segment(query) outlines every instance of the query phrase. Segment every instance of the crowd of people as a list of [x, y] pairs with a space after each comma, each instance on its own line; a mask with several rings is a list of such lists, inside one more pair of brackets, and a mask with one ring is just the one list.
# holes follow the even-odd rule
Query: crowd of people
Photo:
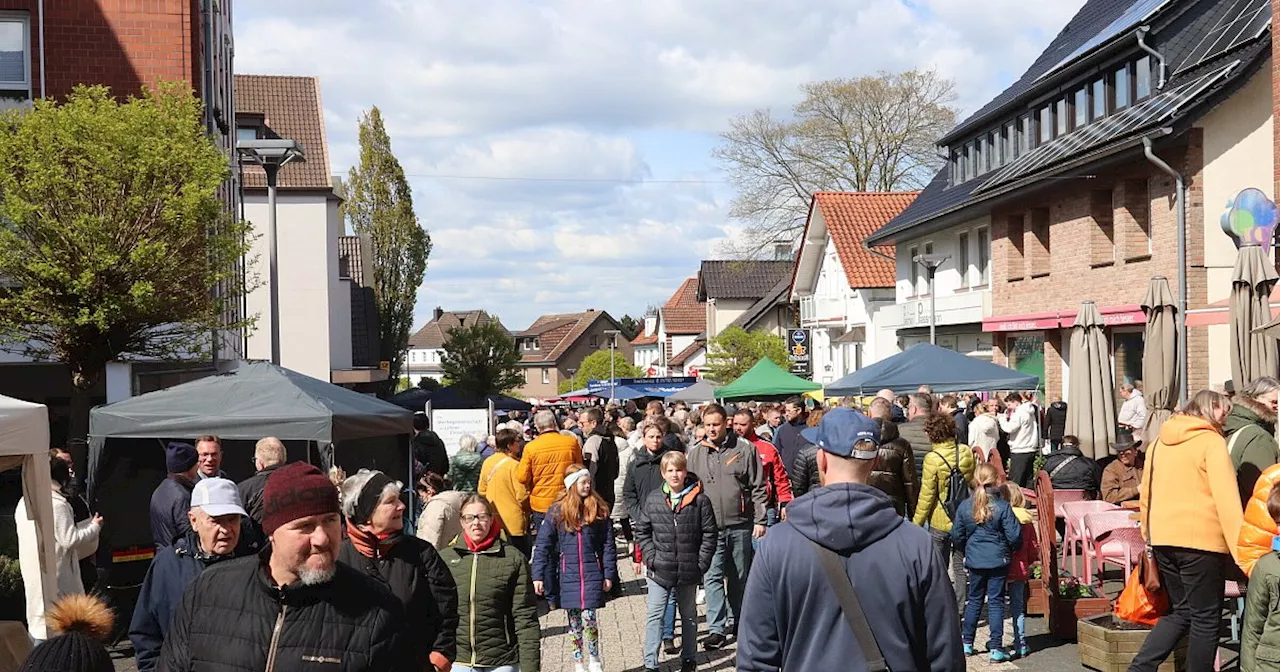
[[[1024, 632], [1029, 582], [1041, 541], [1024, 490], [1042, 470], [1057, 489], [1073, 489], [1112, 503], [1135, 502], [1171, 603], [1131, 668], [1153, 671], [1185, 636], [1189, 669], [1209, 669], [1216, 651], [1225, 580], [1252, 573], [1243, 633], [1242, 670], [1277, 669], [1265, 654], [1280, 638], [1280, 616], [1270, 610], [1280, 594], [1280, 490], [1280, 452], [1274, 432], [1280, 381], [1262, 377], [1229, 396], [1202, 390], [1161, 426], [1155, 444], [1145, 447], [1146, 412], [1139, 383], [1123, 385], [1114, 458], [1096, 462], [1066, 430], [1066, 404], [1057, 398], [1045, 409], [1034, 391], [990, 396], [881, 393], [864, 403], [824, 407], [795, 397], [779, 404], [603, 406], [508, 415], [488, 437], [464, 437], [452, 454], [421, 415], [415, 421], [413, 501], [393, 475], [362, 469], [352, 475], [289, 461], [283, 442], [266, 436], [255, 447], [256, 474], [236, 485], [221, 470], [221, 443], [215, 435], [165, 447], [168, 476], [151, 497], [150, 520], [156, 551], [128, 627], [139, 670], [294, 669], [311, 662], [342, 670], [537, 671], [541, 666], [539, 608], [566, 610], [575, 671], [599, 672], [608, 656], [599, 613], [620, 590], [619, 557], [628, 560], [648, 595], [642, 659], [646, 670], [658, 670], [664, 656], [678, 657], [681, 671], [695, 670], [698, 648], [713, 651], [734, 640], [740, 670], [875, 668], [961, 670], [976, 648], [978, 624], [985, 611], [989, 634], [984, 653], [995, 663], [1031, 654]], [[83, 593], [93, 585], [78, 564], [94, 552], [104, 521], [77, 506], [70, 456], [52, 452], [59, 596]], [[706, 602], [706, 629], [699, 642], [697, 603]], [[1002, 631], [1006, 613], [1014, 626], [1009, 646]], [[69, 634], [42, 644], [46, 657]]]

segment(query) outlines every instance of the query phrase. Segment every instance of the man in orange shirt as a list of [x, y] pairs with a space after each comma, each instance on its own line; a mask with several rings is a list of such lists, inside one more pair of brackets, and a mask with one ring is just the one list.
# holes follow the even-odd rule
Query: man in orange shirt
[[536, 413], [533, 424], [539, 436], [526, 445], [516, 472], [516, 479], [529, 490], [529, 501], [531, 512], [531, 534], [536, 534], [549, 508], [563, 487], [568, 466], [582, 463], [583, 457], [581, 445], [574, 437], [561, 434], [553, 412], [544, 410]]

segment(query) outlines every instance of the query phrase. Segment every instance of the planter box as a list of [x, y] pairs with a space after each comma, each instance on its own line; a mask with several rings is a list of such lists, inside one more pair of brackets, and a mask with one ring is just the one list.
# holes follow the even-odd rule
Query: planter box
[[1060, 639], [1075, 641], [1077, 637], [1077, 621], [1102, 614], [1110, 618], [1112, 608], [1110, 598], [1100, 597], [1070, 599], [1051, 597], [1049, 601], [1049, 630], [1052, 635]]
[[1027, 615], [1034, 616], [1046, 616], [1049, 612], [1049, 595], [1045, 582], [1041, 579], [1030, 578], [1028, 582], [1029, 586], [1027, 610]]
[[[1111, 614], [1107, 613], [1078, 620], [1078, 647], [1081, 665], [1102, 672], [1126, 672], [1150, 632], [1150, 628], [1132, 629], [1119, 629], [1114, 626]], [[1169, 658], [1158, 668], [1159, 672], [1183, 672], [1185, 668], [1187, 644], [1185, 638]]]

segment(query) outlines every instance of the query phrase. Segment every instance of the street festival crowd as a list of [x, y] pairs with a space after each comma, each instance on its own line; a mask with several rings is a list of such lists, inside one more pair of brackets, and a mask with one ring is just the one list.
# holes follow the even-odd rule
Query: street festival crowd
[[[1066, 404], [1059, 399], [1043, 407], [1036, 393], [936, 395], [926, 386], [907, 396], [885, 390], [867, 403], [829, 407], [800, 398], [736, 406], [634, 403], [509, 414], [491, 437], [464, 437], [453, 456], [419, 413], [413, 438], [419, 511], [406, 512], [405, 484], [380, 471], [328, 472], [290, 459], [282, 442], [266, 436], [255, 446], [256, 475], [236, 485], [222, 476], [220, 440], [214, 435], [166, 446], [167, 477], [150, 498], [150, 524], [157, 550], [127, 628], [139, 670], [429, 670], [535, 672], [541, 668], [539, 608], [566, 610], [576, 672], [606, 669], [599, 613], [621, 591], [618, 562], [630, 562], [648, 591], [643, 666], [657, 671], [664, 655], [694, 671], [697, 652], [735, 643], [739, 670], [964, 670], [968, 655], [1009, 662], [1032, 654], [1024, 629], [1029, 580], [1040, 553], [1027, 490], [1044, 471], [1055, 488], [1135, 508], [1168, 604], [1129, 669], [1154, 670], [1185, 640], [1187, 670], [1214, 670], [1227, 580], [1249, 581], [1240, 656], [1241, 670], [1280, 670], [1280, 487], [1280, 453], [1274, 432], [1280, 382], [1268, 376], [1229, 393], [1200, 390], [1162, 424], [1153, 446], [1141, 442], [1147, 414], [1140, 383], [1123, 384], [1114, 455], [1101, 463], [1083, 455], [1077, 438], [1066, 434]], [[52, 450], [59, 599], [46, 617], [53, 635], [33, 649], [22, 670], [107, 671], [113, 667], [101, 640], [112, 630], [112, 612], [86, 589], [81, 567], [107, 521], [87, 513], [68, 452]], [[706, 604], [706, 632], [700, 642], [696, 608]], [[988, 638], [982, 647], [976, 633], [985, 608]]]

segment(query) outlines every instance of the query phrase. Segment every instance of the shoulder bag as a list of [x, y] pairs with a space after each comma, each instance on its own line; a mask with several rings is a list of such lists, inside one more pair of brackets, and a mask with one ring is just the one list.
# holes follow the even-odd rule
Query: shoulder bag
[[810, 540], [824, 573], [835, 592], [837, 599], [846, 622], [852, 631], [864, 656], [866, 667], [869, 672], [889, 672], [881, 650], [875, 638], [840, 555], [834, 551], [826, 548], [814, 541]]

